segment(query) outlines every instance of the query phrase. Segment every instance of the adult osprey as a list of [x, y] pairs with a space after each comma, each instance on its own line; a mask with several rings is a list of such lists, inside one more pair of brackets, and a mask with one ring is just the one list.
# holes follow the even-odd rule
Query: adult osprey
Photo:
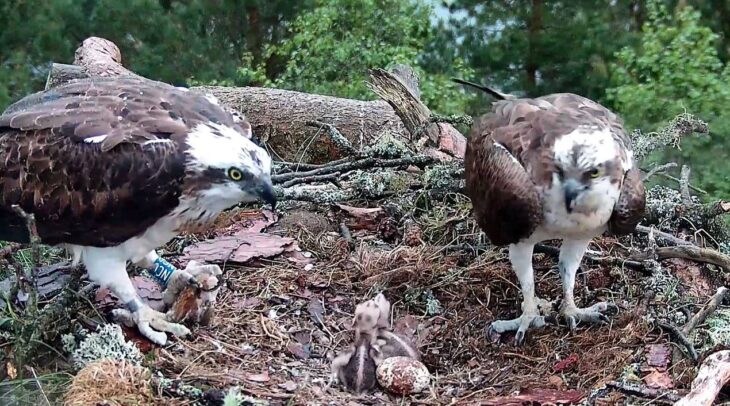
[[126, 261], [155, 270], [165, 279], [174, 269], [154, 251], [181, 232], [206, 226], [222, 211], [239, 203], [262, 199], [274, 205], [275, 199], [270, 176], [271, 159], [266, 152], [251, 141], [251, 125], [241, 116], [235, 116], [217, 104], [215, 98], [162, 83], [139, 78], [94, 78], [74, 81], [49, 90], [30, 95], [11, 106], [0, 117], [0, 241], [29, 242], [29, 234], [25, 222], [12, 207], [16, 205], [35, 216], [38, 235], [43, 243], [68, 248], [76, 261], [82, 261], [91, 280], [110, 289], [130, 310], [115, 309], [115, 317], [129, 316], [144, 335], [162, 346], [167, 340], [166, 331], [180, 336], [190, 333], [184, 326], [172, 323], [141, 301], [127, 274]]
[[538, 311], [538, 301], [535, 293], [532, 260], [533, 247], [538, 242], [550, 239], [563, 239], [558, 265], [564, 293], [560, 314], [573, 330], [578, 322], [598, 322], [608, 320], [603, 313], [609, 306], [603, 301], [587, 308], [577, 308], [573, 294], [576, 271], [591, 239], [606, 231], [618, 235], [631, 233], [644, 215], [645, 191], [638, 168], [633, 161], [630, 141], [619, 118], [600, 104], [574, 94], [553, 94], [533, 99], [518, 99], [475, 85], [501, 99], [493, 104], [492, 111], [481, 118], [472, 128], [465, 156], [466, 187], [473, 204], [475, 219], [494, 245], [509, 245], [509, 257], [520, 283], [523, 296], [522, 315], [518, 319], [494, 321], [490, 328], [499, 333], [517, 330], [516, 341], [521, 344], [528, 328], [544, 326], [544, 319]]

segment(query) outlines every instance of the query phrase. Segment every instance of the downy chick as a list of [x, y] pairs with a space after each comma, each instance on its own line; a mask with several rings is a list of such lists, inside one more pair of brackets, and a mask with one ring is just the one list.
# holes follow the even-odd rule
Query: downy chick
[[380, 315], [377, 325], [376, 344], [374, 347], [373, 355], [377, 366], [384, 360], [391, 357], [402, 356], [408, 357], [420, 361], [420, 355], [411, 341], [403, 335], [392, 332], [390, 328], [390, 311], [391, 305], [381, 292], [373, 300], [380, 311]]
[[411, 358], [420, 361], [420, 355], [418, 351], [411, 341], [406, 337], [400, 334], [395, 333], [386, 329], [379, 329], [377, 335], [375, 344], [372, 353], [376, 366], [386, 359], [388, 358], [401, 356]]
[[343, 384], [347, 390], [359, 394], [375, 388], [377, 382], [376, 373], [376, 365], [372, 354], [379, 351], [371, 344], [375, 341], [374, 331], [360, 331], [359, 337], [354, 346], [346, 352], [341, 354], [334, 359], [331, 366], [332, 370], [331, 377], [331, 382], [336, 380]]
[[[383, 312], [381, 308], [382, 302], [379, 304], [377, 300], [382, 294], [375, 298], [362, 303], [361, 303], [356, 306], [355, 313], [352, 322], [352, 327], [355, 331], [355, 341], [360, 342], [360, 334], [367, 333], [371, 340], [370, 345], [375, 344], [375, 341], [378, 329], [381, 328], [381, 324], [384, 323], [387, 327], [387, 312], [385, 317], [383, 317]], [[389, 303], [385, 301], [387, 305], [389, 311]]]

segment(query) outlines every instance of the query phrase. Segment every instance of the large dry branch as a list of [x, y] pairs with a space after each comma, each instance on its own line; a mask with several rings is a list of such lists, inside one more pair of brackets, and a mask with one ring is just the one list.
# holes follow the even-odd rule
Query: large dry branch
[[715, 353], [707, 357], [700, 368], [698, 373], [692, 384], [692, 391], [673, 405], [675, 406], [709, 406], [713, 404], [718, 394], [723, 387], [730, 379], [730, 351], [724, 350]]

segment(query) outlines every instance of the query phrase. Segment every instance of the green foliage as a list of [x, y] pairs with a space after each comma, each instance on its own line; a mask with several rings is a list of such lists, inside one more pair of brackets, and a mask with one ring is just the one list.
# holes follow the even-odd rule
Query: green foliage
[[656, 1], [650, 1], [649, 6], [649, 19], [644, 26], [641, 44], [636, 48], [626, 47], [617, 54], [617, 61], [614, 66], [614, 87], [607, 89], [607, 96], [622, 113], [628, 125], [656, 126], [686, 109], [705, 118], [721, 114], [730, 98], [730, 89], [726, 84], [727, 70], [719, 58], [715, 46], [719, 36], [700, 24], [700, 13], [687, 6], [675, 15], [670, 14], [667, 9]]
[[[0, 31], [0, 111], [10, 103], [29, 93], [43, 88], [51, 62], [72, 63], [76, 48], [82, 40], [90, 36], [101, 36], [119, 45], [126, 66], [140, 75], [178, 85], [219, 82], [234, 85], [266, 84], [266, 75], [276, 75], [283, 67], [281, 61], [275, 58], [263, 59], [266, 45], [278, 43], [287, 33], [287, 23], [302, 10], [310, 6], [310, 0], [293, 2], [286, 0], [224, 0], [218, 1], [196, 0], [131, 0], [122, 2], [113, 0], [34, 0], [14, 1], [0, 0], [0, 26], [7, 28]], [[249, 73], [247, 68], [255, 65], [263, 68]]]
[[374, 68], [388, 68], [396, 64], [406, 64], [415, 68], [421, 80], [422, 99], [435, 111], [446, 113], [462, 112], [467, 96], [449, 81], [447, 73], [470, 76], [470, 71], [460, 61], [451, 66], [450, 71], [433, 74], [421, 63], [420, 57], [435, 33], [430, 24], [432, 9], [422, 3], [404, 0], [320, 0], [311, 11], [301, 14], [292, 24], [291, 37], [280, 44], [269, 48], [270, 55], [287, 60], [286, 70], [273, 82], [276, 86], [314, 93], [367, 100], [377, 98], [366, 86], [367, 70]]
[[[437, 53], [447, 59], [462, 57], [470, 67], [476, 68], [477, 77], [472, 78], [511, 93], [535, 96], [556, 92], [570, 92], [597, 99], [601, 97], [610, 78], [609, 64], [615, 52], [634, 38], [634, 17], [630, 1], [624, 0], [598, 2], [581, 0], [569, 1], [520, 1], [498, 0], [486, 2], [478, 0], [452, 0], [450, 8], [453, 12], [448, 23], [442, 23], [443, 37], [433, 46]], [[474, 107], [483, 110], [487, 97], [482, 97], [482, 104]]]
[[607, 96], [630, 127], [640, 127], [646, 130], [655, 130], [676, 115], [685, 111], [696, 115], [710, 124], [712, 136], [702, 139], [686, 140], [681, 153], [665, 155], [665, 159], [676, 159], [691, 166], [701, 186], [717, 197], [730, 195], [730, 184], [726, 175], [730, 172], [730, 158], [726, 151], [730, 143], [725, 134], [730, 130], [730, 117], [726, 112], [730, 96], [730, 70], [719, 58], [716, 46], [719, 36], [701, 24], [699, 12], [690, 7], [685, 7], [672, 14], [660, 1], [654, 0], [648, 3], [648, 19], [644, 25], [641, 43], [635, 48], [627, 47], [617, 53], [617, 61], [613, 67], [613, 87], [607, 90]]

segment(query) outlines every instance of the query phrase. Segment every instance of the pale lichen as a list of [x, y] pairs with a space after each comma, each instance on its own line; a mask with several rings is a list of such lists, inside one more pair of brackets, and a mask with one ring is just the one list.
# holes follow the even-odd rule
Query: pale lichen
[[695, 344], [701, 345], [701, 349], [704, 351], [719, 345], [726, 346], [730, 345], [730, 309], [719, 309], [709, 316], [704, 324], [706, 326], [696, 330], [692, 337]]
[[459, 165], [451, 163], [444, 163], [431, 166], [426, 169], [424, 175], [424, 181], [426, 189], [449, 190], [459, 190], [463, 184], [462, 176], [464, 168]]
[[120, 360], [124, 360], [134, 365], [139, 366], [143, 360], [143, 356], [137, 347], [132, 343], [125, 340], [120, 326], [115, 324], [105, 324], [98, 327], [96, 332], [90, 333], [84, 330], [80, 333], [84, 337], [77, 344], [74, 337], [69, 335], [63, 337], [64, 348], [73, 349], [71, 356], [73, 363], [76, 368], [80, 369], [92, 362], [106, 358]]
[[158, 371], [155, 376], [156, 377], [156, 381], [162, 391], [181, 397], [192, 399], [199, 399], [203, 397], [204, 393], [201, 389], [195, 387], [181, 382], [164, 377], [162, 373]]
[[704, 205], [697, 196], [691, 196], [691, 201], [686, 202], [679, 191], [666, 187], [657, 185], [646, 191], [646, 225], [653, 225], [664, 231], [673, 233], [678, 230], [687, 229], [691, 231], [703, 230], [713, 237], [715, 241], [723, 242], [729, 239], [727, 226], [724, 222], [722, 216], [710, 214], [711, 205]]
[[387, 169], [375, 172], [357, 171], [351, 175], [352, 185], [353, 190], [360, 196], [366, 198], [378, 198], [383, 196], [387, 193], [400, 193], [406, 191], [410, 184], [410, 176], [406, 173]]
[[223, 406], [265, 406], [269, 404], [269, 403], [263, 400], [256, 399], [242, 394], [239, 387], [233, 387], [228, 390], [223, 400]]
[[366, 147], [363, 154], [377, 158], [403, 158], [413, 155], [413, 151], [402, 141], [397, 138], [392, 134], [388, 132], [384, 132], [373, 146]]

